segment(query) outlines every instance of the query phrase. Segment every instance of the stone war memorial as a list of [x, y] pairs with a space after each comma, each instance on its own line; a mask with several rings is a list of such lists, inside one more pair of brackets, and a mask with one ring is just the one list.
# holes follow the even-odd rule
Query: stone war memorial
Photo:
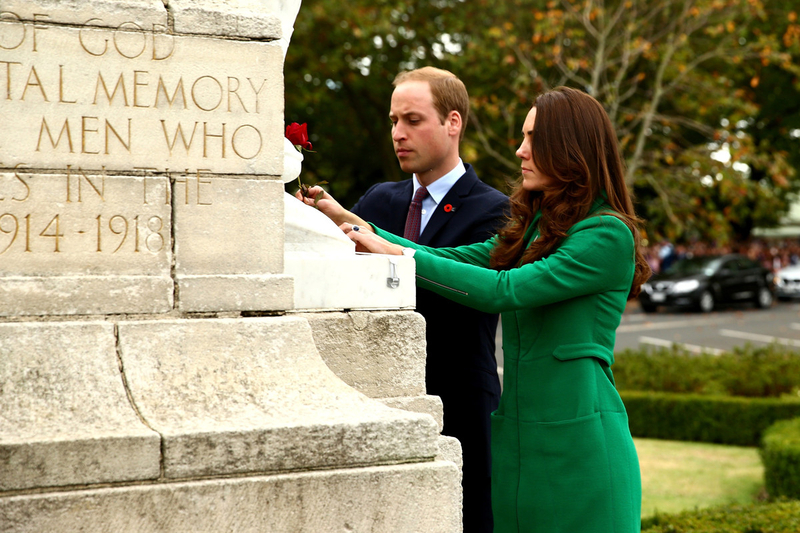
[[300, 171], [284, 138], [284, 59], [295, 19], [303, 13], [299, 0], [0, 0], [0, 533], [15, 532], [363, 532], [432, 533], [461, 531], [460, 445], [441, 434], [441, 400], [425, 394], [424, 320], [415, 311], [414, 263], [412, 258], [355, 254], [354, 247], [328, 219], [284, 192], [284, 184]]

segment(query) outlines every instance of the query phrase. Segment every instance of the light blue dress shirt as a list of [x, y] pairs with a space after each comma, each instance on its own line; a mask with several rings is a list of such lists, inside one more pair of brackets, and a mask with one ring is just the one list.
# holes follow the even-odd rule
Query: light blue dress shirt
[[[420, 234], [423, 232], [435, 209], [459, 178], [465, 174], [466, 170], [462, 160], [459, 158], [458, 164], [449, 172], [435, 181], [427, 187], [428, 195], [422, 202], [421, 221]], [[414, 188], [412, 193], [412, 197], [421, 186], [415, 173], [412, 178]]]

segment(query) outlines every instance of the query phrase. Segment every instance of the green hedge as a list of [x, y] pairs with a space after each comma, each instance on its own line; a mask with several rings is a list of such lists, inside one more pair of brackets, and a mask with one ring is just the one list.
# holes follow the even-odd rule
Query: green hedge
[[760, 450], [761, 458], [765, 468], [765, 481], [766, 489], [770, 497], [784, 497], [800, 499], [800, 417], [792, 420], [779, 421], [764, 431]]
[[744, 398], [690, 394], [675, 394], [654, 392], [620, 391], [620, 395], [625, 405], [629, 417], [631, 433], [635, 437], [718, 443], [743, 446], [759, 446], [763, 431], [776, 421], [800, 417], [800, 398]]
[[800, 533], [800, 501], [793, 502], [763, 503], [751, 505], [733, 505], [671, 515], [660, 515], [643, 521], [642, 533]]
[[795, 348], [773, 344], [761, 347], [743, 346], [718, 356], [706, 354], [694, 354], [677, 345], [671, 348], [655, 348], [647, 347], [636, 350], [629, 349], [616, 353], [613, 370], [618, 390], [653, 391], [755, 397], [779, 397], [783, 395], [796, 395], [800, 388], [800, 352]]

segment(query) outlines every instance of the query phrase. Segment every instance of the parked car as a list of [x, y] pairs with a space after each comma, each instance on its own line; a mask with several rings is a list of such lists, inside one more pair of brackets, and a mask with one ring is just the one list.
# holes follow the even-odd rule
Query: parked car
[[686, 257], [678, 260], [665, 271], [653, 276], [643, 286], [639, 298], [643, 312], [655, 312], [659, 306], [680, 307], [689, 307], [704, 312], [711, 312], [718, 304], [750, 301], [760, 308], [766, 308], [772, 305], [774, 288], [772, 271], [740, 254], [727, 254]]
[[775, 275], [775, 284], [776, 296], [781, 300], [789, 300], [795, 298], [800, 298], [800, 265], [791, 265], [779, 270]]

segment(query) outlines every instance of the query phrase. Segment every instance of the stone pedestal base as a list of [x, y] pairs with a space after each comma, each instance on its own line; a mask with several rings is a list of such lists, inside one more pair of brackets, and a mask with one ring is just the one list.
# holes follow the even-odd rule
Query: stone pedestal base
[[67, 533], [92, 532], [125, 533], [280, 533], [284, 532], [301, 533], [455, 533], [461, 531], [459, 476], [456, 466], [449, 462], [431, 462], [420, 464], [385, 466], [264, 476], [93, 489], [7, 497], [0, 496], [0, 533], [31, 533], [52, 532]]

